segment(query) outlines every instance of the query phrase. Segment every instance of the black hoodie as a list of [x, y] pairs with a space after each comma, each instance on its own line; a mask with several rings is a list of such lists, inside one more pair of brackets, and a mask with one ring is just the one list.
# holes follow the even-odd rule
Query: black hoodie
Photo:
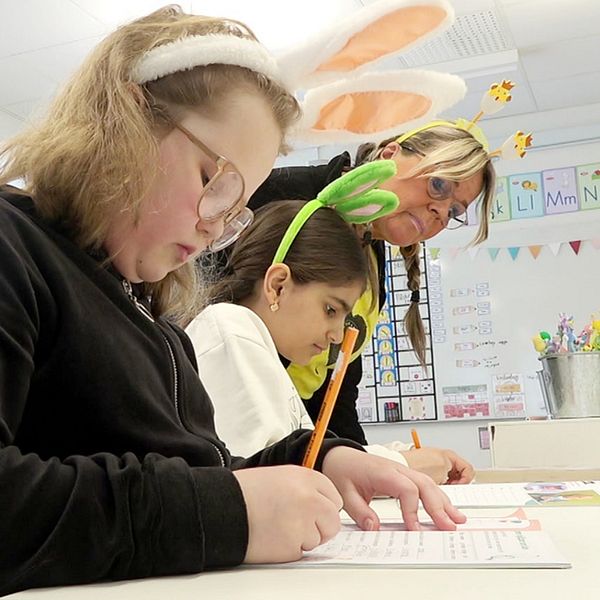
[[[248, 531], [245, 503], [232, 468], [301, 462], [310, 433], [299, 431], [248, 459], [233, 459], [214, 432], [212, 405], [196, 373], [192, 344], [183, 332], [163, 318], [152, 320], [127, 284], [112, 268], [103, 268], [96, 258], [78, 248], [68, 237], [36, 215], [33, 200], [6, 187], [0, 191], [0, 595], [32, 587], [194, 572], [241, 563], [246, 552]], [[327, 439], [319, 460], [334, 444], [355, 445], [345, 440]]]

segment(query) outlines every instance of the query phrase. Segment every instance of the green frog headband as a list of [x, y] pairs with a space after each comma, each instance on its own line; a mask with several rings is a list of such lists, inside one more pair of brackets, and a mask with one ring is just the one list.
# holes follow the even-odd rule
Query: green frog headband
[[288, 227], [280, 243], [273, 260], [273, 264], [282, 263], [298, 233], [313, 213], [320, 208], [328, 207], [336, 210], [347, 223], [362, 224], [368, 223], [392, 212], [398, 207], [399, 201], [397, 195], [390, 191], [377, 189], [380, 184], [396, 174], [396, 163], [392, 160], [379, 160], [359, 166], [326, 186], [316, 198], [306, 203], [294, 218]]

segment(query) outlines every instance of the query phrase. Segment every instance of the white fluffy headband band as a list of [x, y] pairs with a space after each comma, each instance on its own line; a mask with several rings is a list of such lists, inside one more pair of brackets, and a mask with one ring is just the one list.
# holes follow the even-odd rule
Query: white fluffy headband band
[[229, 34], [208, 34], [183, 37], [177, 40], [151, 49], [141, 58], [133, 70], [132, 77], [136, 83], [143, 84], [179, 71], [190, 70], [195, 67], [213, 64], [226, 64], [244, 67], [262, 74], [270, 79], [282, 84], [283, 82], [277, 62], [261, 44], [255, 40], [233, 36]]

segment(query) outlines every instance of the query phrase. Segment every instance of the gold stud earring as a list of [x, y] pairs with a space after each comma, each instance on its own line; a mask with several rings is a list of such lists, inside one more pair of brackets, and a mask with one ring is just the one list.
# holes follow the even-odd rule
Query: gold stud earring
[[270, 306], [270, 310], [273, 312], [277, 312], [279, 309], [279, 303], [277, 302], [273, 302]]

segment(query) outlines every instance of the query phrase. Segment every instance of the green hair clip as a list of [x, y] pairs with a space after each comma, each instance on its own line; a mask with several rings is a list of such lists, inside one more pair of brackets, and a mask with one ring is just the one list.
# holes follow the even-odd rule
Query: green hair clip
[[399, 203], [398, 197], [393, 192], [376, 188], [383, 182], [396, 174], [396, 163], [392, 160], [377, 160], [360, 166], [350, 171], [328, 185], [318, 194], [317, 198], [306, 203], [294, 218], [288, 227], [280, 243], [273, 260], [273, 264], [282, 263], [299, 231], [314, 212], [320, 208], [327, 207], [335, 209], [346, 222], [357, 224], [362, 224], [370, 222], [390, 213], [396, 209]]

